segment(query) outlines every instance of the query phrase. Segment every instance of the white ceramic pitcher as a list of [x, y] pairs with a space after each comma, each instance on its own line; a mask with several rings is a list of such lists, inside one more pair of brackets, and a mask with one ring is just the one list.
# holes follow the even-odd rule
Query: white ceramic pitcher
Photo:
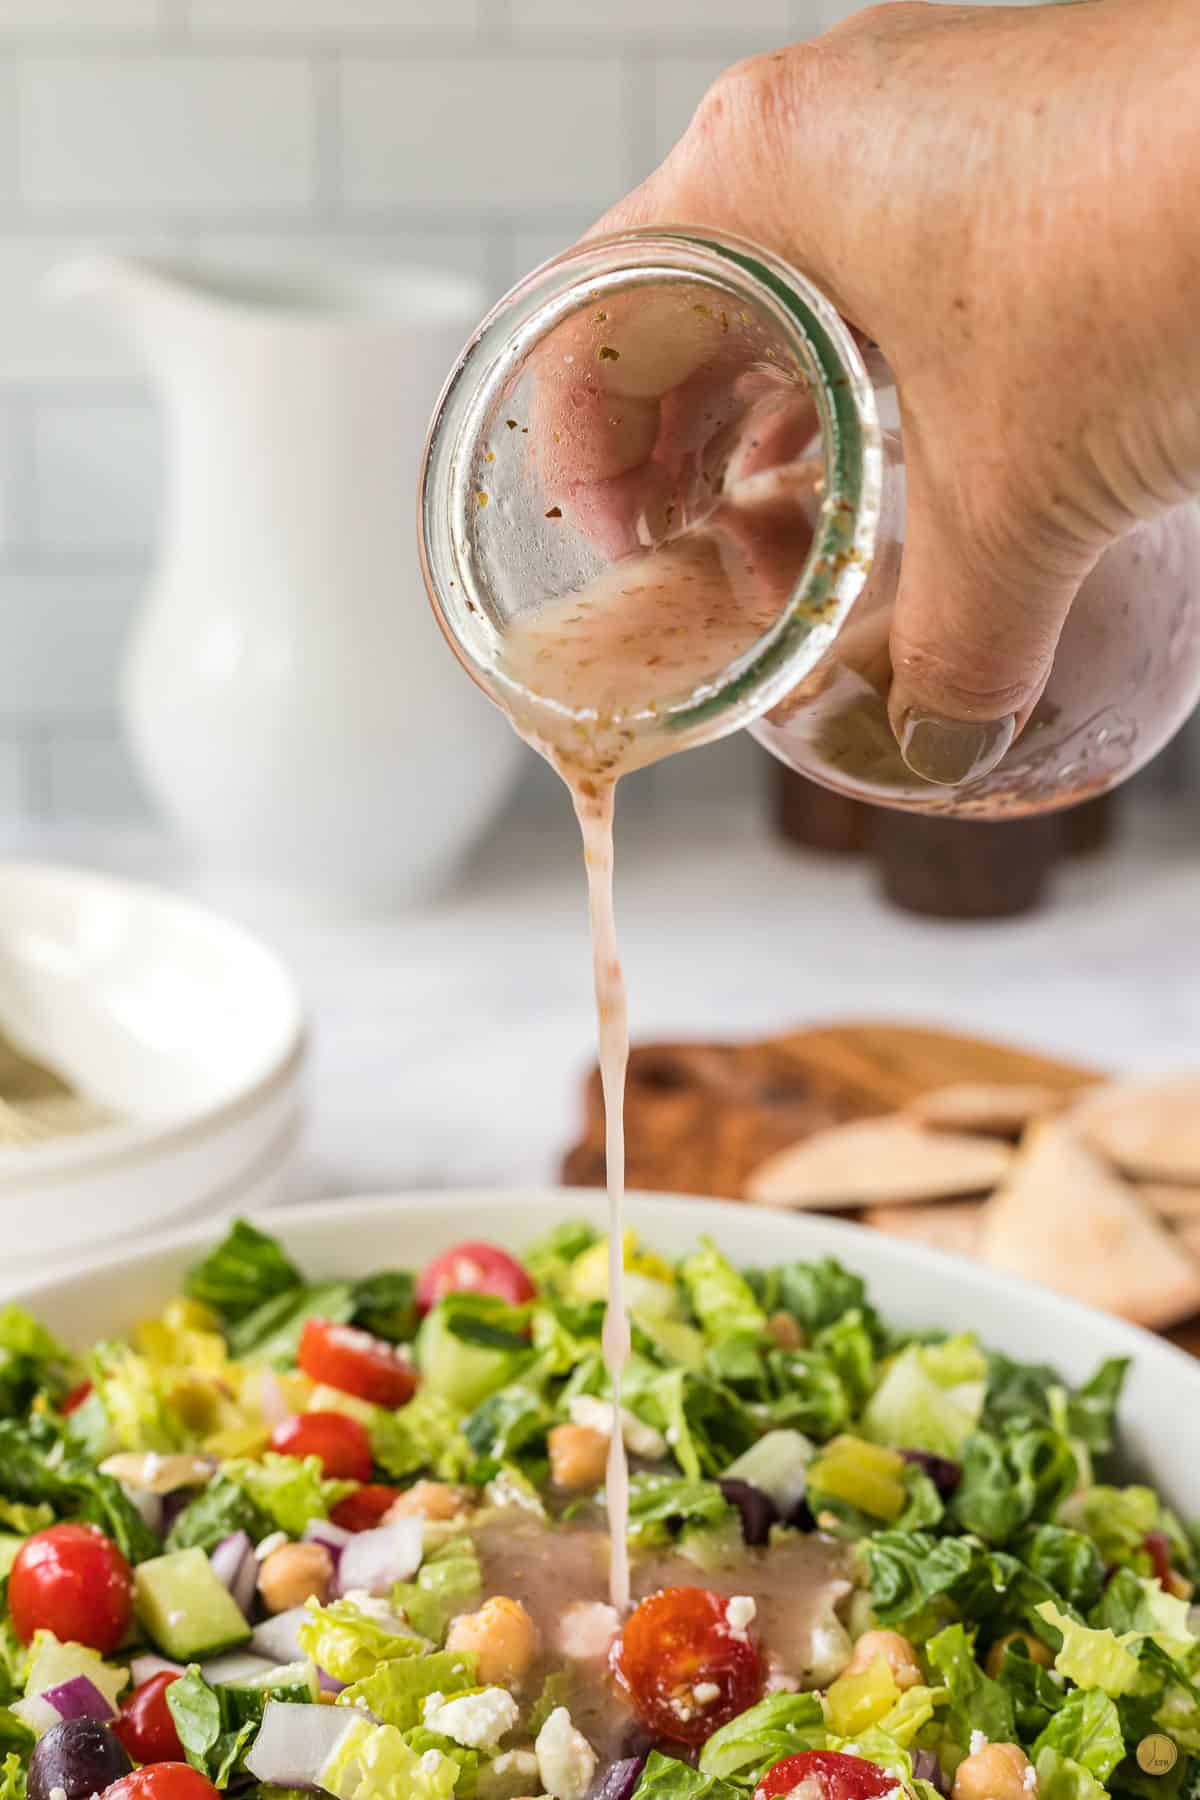
[[55, 297], [92, 298], [108, 306], [132, 339], [162, 398], [168, 475], [163, 529], [148, 601], [129, 644], [123, 684], [124, 720], [144, 777], [177, 831], [212, 871], [268, 885], [311, 903], [370, 907], [427, 890], [440, 880], [498, 805], [514, 777], [522, 750], [504, 719], [465, 685], [429, 614], [415, 553], [414, 493], [423, 431], [441, 378], [481, 310], [477, 285], [453, 275], [409, 269], [345, 278], [266, 281], [196, 264], [89, 254], [70, 261], [51, 278]]

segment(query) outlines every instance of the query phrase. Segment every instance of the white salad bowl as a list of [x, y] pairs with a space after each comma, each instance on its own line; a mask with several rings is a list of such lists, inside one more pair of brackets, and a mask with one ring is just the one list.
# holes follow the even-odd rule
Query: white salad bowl
[[[984, 1343], [1022, 1360], [1048, 1362], [1073, 1384], [1084, 1379], [1108, 1356], [1132, 1359], [1120, 1410], [1122, 1456], [1129, 1472], [1150, 1478], [1186, 1518], [1200, 1516], [1200, 1363], [1141, 1329], [1034, 1286], [950, 1256], [837, 1221], [686, 1198], [631, 1195], [627, 1218], [646, 1244], [673, 1256], [682, 1255], [705, 1233], [740, 1267], [833, 1256], [863, 1276], [881, 1313], [893, 1325], [975, 1331]], [[585, 1218], [604, 1228], [605, 1197], [591, 1189], [542, 1192], [442, 1192], [328, 1202], [273, 1211], [259, 1222], [280, 1237], [297, 1263], [311, 1276], [359, 1277], [388, 1266], [418, 1268], [432, 1255], [465, 1238], [484, 1238], [518, 1250], [566, 1218]], [[222, 1234], [220, 1223], [98, 1260], [65, 1276], [29, 1283], [13, 1295], [75, 1349], [121, 1332], [176, 1291], [184, 1271]]]
[[306, 1048], [305, 1022], [295, 984], [279, 959], [246, 931], [191, 901], [139, 884], [58, 866], [0, 863], [0, 1026], [18, 1049], [56, 1068], [81, 1095], [114, 1113], [113, 1124], [27, 1146], [0, 1146], [0, 1275], [85, 1254], [98, 1245], [159, 1230], [203, 1207], [206, 1218], [239, 1203], [244, 1192], [272, 1195], [298, 1129]]

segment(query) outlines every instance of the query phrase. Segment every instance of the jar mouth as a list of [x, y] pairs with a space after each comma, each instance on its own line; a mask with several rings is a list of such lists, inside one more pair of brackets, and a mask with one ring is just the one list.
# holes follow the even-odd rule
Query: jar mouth
[[[511, 713], [533, 705], [584, 726], [594, 714], [533, 692], [503, 667], [504, 630], [465, 524], [491, 496], [478, 488], [478, 448], [515, 376], [547, 333], [571, 313], [637, 281], [693, 277], [744, 301], [771, 324], [801, 370], [817, 414], [824, 493], [804, 564], [770, 625], [727, 665], [662, 705], [622, 715], [617, 722], [633, 733], [655, 733], [660, 753], [737, 730], [778, 705], [824, 658], [869, 577], [879, 531], [883, 481], [882, 440], [874, 387], [854, 337], [830, 302], [796, 269], [750, 242], [690, 227], [644, 228], [593, 238], [541, 266], [513, 288], [483, 320], [448, 379], [434, 413], [422, 459], [418, 528], [421, 570], [440, 626], [464, 667], [491, 698]], [[548, 599], [574, 591], [570, 581]], [[506, 500], [501, 486], [494, 497], [502, 510]]]

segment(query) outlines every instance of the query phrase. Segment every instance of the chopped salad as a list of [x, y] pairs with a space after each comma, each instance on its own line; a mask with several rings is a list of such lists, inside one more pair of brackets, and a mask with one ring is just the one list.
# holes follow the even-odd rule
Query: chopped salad
[[[707, 1240], [676, 1264], [628, 1237], [625, 1252], [633, 1347], [617, 1413], [600, 1353], [608, 1248], [587, 1225], [567, 1223], [517, 1259], [491, 1244], [460, 1244], [417, 1275], [394, 1269], [355, 1282], [302, 1274], [276, 1240], [239, 1221], [156, 1317], [76, 1358], [19, 1308], [0, 1311], [0, 1800], [213, 1800], [221, 1792], [268, 1800], [317, 1791], [338, 1800], [939, 1800], [1193, 1800], [1200, 1791], [1200, 1646], [1191, 1599], [1198, 1544], [1151, 1486], [1120, 1485], [1112, 1469], [1124, 1362], [1108, 1361], [1075, 1390], [1041, 1362], [1019, 1363], [963, 1335], [893, 1331], [854, 1274], [831, 1260], [740, 1272]], [[633, 1608], [621, 1619], [608, 1603], [604, 1462], [618, 1429], [629, 1453]]]

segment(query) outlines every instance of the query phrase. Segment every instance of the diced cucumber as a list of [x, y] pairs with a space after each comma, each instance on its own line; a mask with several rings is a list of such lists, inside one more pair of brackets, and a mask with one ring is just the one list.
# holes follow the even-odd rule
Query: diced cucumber
[[768, 1432], [731, 1464], [724, 1473], [727, 1478], [742, 1480], [758, 1488], [770, 1497], [786, 1521], [805, 1495], [808, 1465], [814, 1454], [815, 1447], [809, 1439], [795, 1429], [779, 1428]]
[[40, 1697], [43, 1693], [81, 1676], [89, 1680], [116, 1711], [118, 1697], [128, 1684], [129, 1677], [127, 1669], [108, 1667], [96, 1651], [75, 1643], [61, 1643], [49, 1632], [39, 1631], [35, 1637], [24, 1697], [10, 1708], [38, 1738], [61, 1721], [61, 1715]]
[[511, 1349], [468, 1342], [450, 1329], [442, 1303], [428, 1314], [420, 1329], [416, 1343], [417, 1359], [426, 1387], [457, 1406], [470, 1411], [490, 1394], [511, 1380], [520, 1356]]
[[250, 1626], [228, 1590], [224, 1587], [203, 1551], [196, 1547], [170, 1553], [140, 1564], [135, 1571], [135, 1614], [158, 1649], [165, 1655], [177, 1661], [201, 1660], [245, 1644], [251, 1635]]
[[234, 1684], [248, 1692], [270, 1692], [272, 1697], [287, 1702], [302, 1703], [318, 1701], [320, 1690], [316, 1667], [311, 1661], [303, 1660], [270, 1668], [264, 1672]]

